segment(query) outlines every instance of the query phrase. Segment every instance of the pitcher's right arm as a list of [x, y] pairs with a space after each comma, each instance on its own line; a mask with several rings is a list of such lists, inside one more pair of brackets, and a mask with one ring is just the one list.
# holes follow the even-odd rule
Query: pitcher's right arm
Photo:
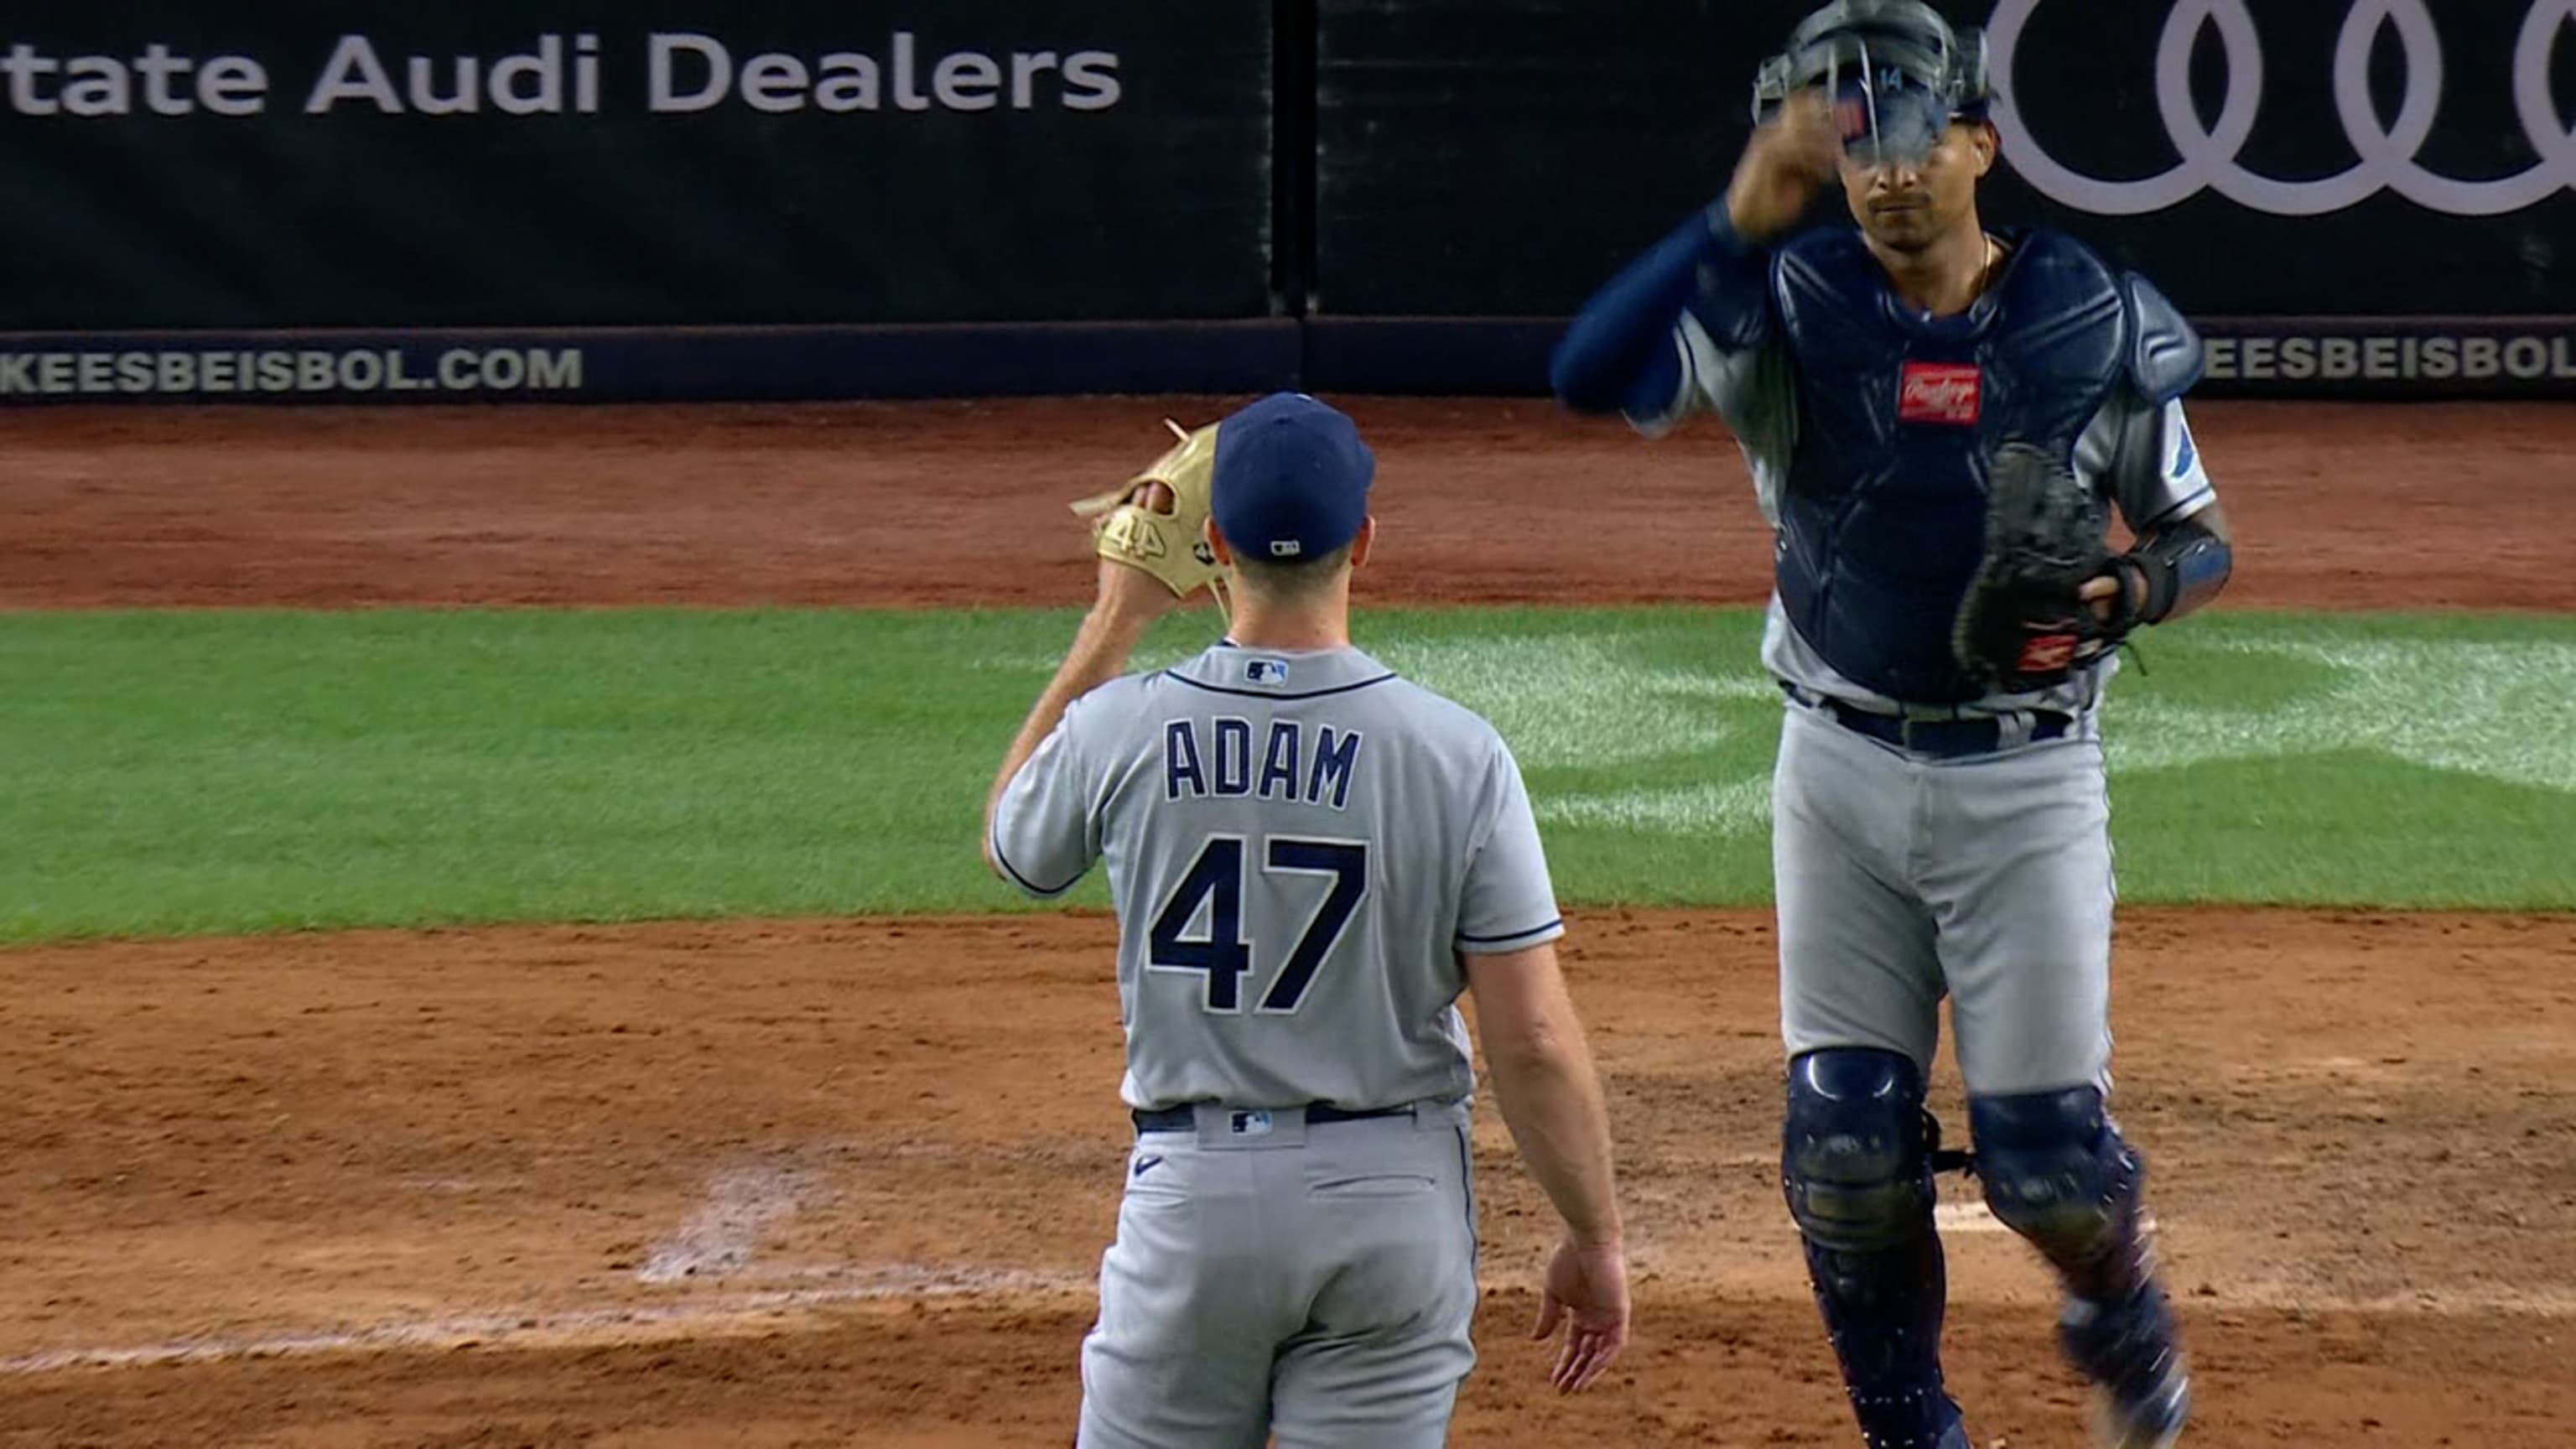
[[1595, 1379], [1626, 1342], [1629, 1316], [1622, 1224], [1616, 1199], [1611, 1139], [1602, 1089], [1551, 942], [1511, 953], [1462, 955], [1494, 1094], [1518, 1152], [1567, 1227], [1548, 1269], [1534, 1338], [1547, 1338], [1566, 1320], [1569, 1334], [1551, 1378], [1559, 1389], [1573, 1392]]
[[1550, 1378], [1560, 1390], [1571, 1392], [1594, 1380], [1626, 1343], [1629, 1313], [1621, 1223], [1615, 1196], [1611, 1138], [1601, 1089], [1552, 944], [1563, 932], [1536, 822], [1516, 760], [1498, 736], [1490, 736], [1452, 946], [1466, 987], [1472, 995], [1492, 1088], [1523, 1159], [1567, 1226], [1547, 1271], [1535, 1338], [1548, 1338], [1564, 1320], [1569, 1328]]

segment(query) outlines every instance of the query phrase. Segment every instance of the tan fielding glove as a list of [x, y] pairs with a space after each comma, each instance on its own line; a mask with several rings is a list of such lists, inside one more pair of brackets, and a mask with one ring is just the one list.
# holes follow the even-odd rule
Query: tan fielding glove
[[[1215, 423], [1192, 431], [1165, 420], [1179, 442], [1119, 488], [1071, 503], [1072, 512], [1093, 519], [1095, 551], [1101, 556], [1151, 574], [1184, 599], [1204, 585], [1230, 620], [1230, 606], [1223, 589], [1223, 572], [1205, 539], [1204, 526], [1211, 510], [1211, 482], [1218, 427]], [[1144, 485], [1161, 482], [1172, 494], [1171, 512], [1157, 512], [1141, 501]]]

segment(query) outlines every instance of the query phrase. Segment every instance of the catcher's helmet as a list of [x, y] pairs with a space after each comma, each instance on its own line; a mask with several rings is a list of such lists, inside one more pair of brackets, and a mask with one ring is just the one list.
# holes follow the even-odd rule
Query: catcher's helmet
[[1932, 6], [1919, 0], [1835, 0], [1809, 16], [1794, 31], [1784, 51], [1762, 64], [1755, 84], [1754, 117], [1765, 121], [1789, 95], [1821, 85], [1834, 101], [1846, 153], [1862, 165], [1921, 160], [1953, 119], [1984, 120], [1989, 94], [1986, 41], [1982, 29], [1955, 30]]

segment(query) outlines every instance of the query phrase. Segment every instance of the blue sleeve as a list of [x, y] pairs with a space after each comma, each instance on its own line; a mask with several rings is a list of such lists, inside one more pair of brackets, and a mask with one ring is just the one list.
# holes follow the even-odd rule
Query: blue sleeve
[[1672, 335], [1685, 309], [1699, 316], [1719, 345], [1734, 351], [1757, 344], [1767, 336], [1769, 252], [1736, 236], [1721, 202], [1694, 214], [1684, 225], [1609, 281], [1588, 301], [1558, 345], [1551, 360], [1551, 385], [1559, 400], [1577, 412], [1656, 416], [1667, 412], [1682, 381], [1682, 363]]

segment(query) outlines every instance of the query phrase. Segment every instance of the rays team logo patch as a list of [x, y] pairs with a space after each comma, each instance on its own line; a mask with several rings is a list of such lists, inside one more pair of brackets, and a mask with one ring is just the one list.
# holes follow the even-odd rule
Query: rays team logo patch
[[2071, 667], [2077, 639], [2071, 634], [2043, 634], [2034, 636], [2023, 644], [2017, 662], [2017, 671], [2026, 674], [2042, 674]]
[[1901, 422], [1966, 426], [1975, 424], [1980, 416], [1981, 374], [1975, 365], [1910, 362], [1903, 365], [1900, 383], [1899, 418]]

